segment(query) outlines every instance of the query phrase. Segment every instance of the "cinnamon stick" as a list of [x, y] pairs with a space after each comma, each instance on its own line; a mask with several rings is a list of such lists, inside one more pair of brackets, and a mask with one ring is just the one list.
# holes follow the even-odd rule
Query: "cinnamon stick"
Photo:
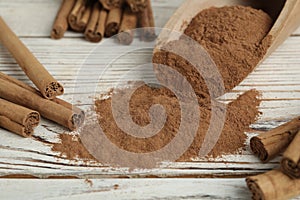
[[107, 11], [102, 8], [99, 2], [96, 2], [93, 8], [92, 14], [86, 29], [85, 34], [85, 38], [90, 41], [93, 42], [99, 42], [103, 39], [105, 30], [105, 26], [107, 15]]
[[284, 153], [283, 156], [283, 158], [281, 164], [282, 171], [287, 175], [291, 177], [292, 178], [300, 179], [300, 131], [299, 131], [292, 142]]
[[111, 37], [116, 34], [118, 33], [122, 16], [122, 9], [120, 8], [114, 8], [110, 10], [108, 14], [105, 30], [105, 36], [107, 37]]
[[264, 162], [266, 162], [272, 159], [285, 150], [291, 142], [300, 129], [300, 116], [285, 124], [267, 132], [259, 135], [260, 136], [253, 137], [250, 141], [250, 145], [253, 152], [253, 153], [258, 155], [260, 159]]
[[300, 179], [291, 179], [291, 178], [287, 176], [279, 170], [274, 170], [263, 174], [251, 177], [248, 177], [246, 180], [248, 186], [253, 195], [252, 198], [254, 200], [278, 200], [287, 199], [295, 197], [300, 194]]
[[152, 41], [156, 39], [155, 29], [155, 25], [153, 13], [151, 2], [151, 0], [147, 0], [147, 3], [148, 5], [146, 9], [144, 9], [144, 11], [140, 13], [139, 17], [140, 23], [140, 27], [142, 28], [141, 33], [141, 40], [144, 41]]
[[38, 126], [40, 120], [40, 116], [38, 112], [31, 110], [13, 103], [7, 101], [1, 98], [0, 99], [0, 127], [2, 127], [10, 131], [20, 135], [24, 137], [28, 137], [32, 135], [35, 127]]
[[75, 31], [80, 32], [84, 32], [85, 29], [88, 23], [92, 10], [92, 1], [84, 0], [77, 0], [72, 10], [69, 15], [68, 20], [70, 27]]
[[105, 9], [110, 10], [116, 8], [121, 8], [123, 4], [124, 0], [99, 0], [99, 1]]
[[6, 24], [0, 16], [0, 42], [6, 47], [16, 60], [19, 65], [29, 78], [37, 87], [40, 91], [43, 96], [48, 99], [52, 99], [64, 93], [64, 89], [62, 85], [55, 80], [37, 59], [33, 55], [28, 49], [13, 32]]
[[134, 36], [134, 29], [136, 29], [137, 21], [137, 15], [131, 11], [128, 7], [126, 7], [123, 14], [119, 32], [118, 37], [119, 40], [121, 44], [123, 44], [128, 45], [132, 43]]
[[[0, 79], [10, 82], [31, 92], [36, 94], [40, 96], [42, 96], [40, 92], [41, 91], [39, 91], [23, 82], [5, 74], [1, 72], [0, 73]], [[50, 100], [62, 106], [63, 106], [68, 109], [74, 111], [72, 112], [78, 116], [77, 118], [81, 118], [83, 121], [84, 117], [84, 111], [77, 107], [63, 100], [58, 98], [55, 98]]]
[[131, 9], [132, 12], [143, 12], [146, 8], [148, 6], [147, 2], [148, 4], [148, 0], [126, 0], [127, 3]]
[[51, 33], [51, 38], [56, 39], [61, 39], [64, 35], [68, 28], [68, 17], [75, 3], [75, 0], [63, 0], [63, 2], [57, 14]]
[[13, 83], [13, 82], [0, 77], [0, 97], [16, 104], [21, 105], [30, 109], [38, 111], [44, 118], [51, 120], [55, 122], [72, 130], [76, 130], [83, 122], [84, 118], [84, 114], [81, 110], [73, 109], [71, 105], [62, 100], [57, 99], [51, 100], [46, 99], [41, 96], [37, 93], [18, 85]]

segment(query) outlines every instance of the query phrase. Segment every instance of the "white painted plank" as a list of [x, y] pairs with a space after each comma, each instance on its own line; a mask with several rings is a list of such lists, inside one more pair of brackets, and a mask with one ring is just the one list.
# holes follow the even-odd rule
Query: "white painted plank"
[[[245, 180], [240, 178], [241, 179], [130, 179], [101, 179], [79, 180], [46, 180], [22, 179], [18, 180], [10, 179], [0, 179], [0, 188], [3, 189], [0, 195], [0, 199], [22, 199], [26, 196], [26, 199], [37, 200], [43, 199], [46, 200], [55, 200], [90, 199], [131, 200], [138, 199], [151, 200], [158, 199], [162, 200], [177, 199], [251, 199], [251, 194], [246, 185]], [[297, 200], [300, 199], [300, 197], [293, 199]]]
[[26, 199], [37, 200], [43, 199], [47, 200], [54, 199], [58, 200], [83, 199], [131, 199], [129, 200], [138, 199], [193, 199], [249, 199], [251, 195], [247, 188], [243, 179], [160, 179], [136, 179], [132, 180], [120, 179], [114, 179], [98, 180], [94, 179], [90, 180], [92, 184], [84, 180], [30, 180], [26, 179], [20, 180], [4, 179], [0, 179], [0, 186], [3, 190], [0, 194], [0, 199], [23, 199], [25, 194]]

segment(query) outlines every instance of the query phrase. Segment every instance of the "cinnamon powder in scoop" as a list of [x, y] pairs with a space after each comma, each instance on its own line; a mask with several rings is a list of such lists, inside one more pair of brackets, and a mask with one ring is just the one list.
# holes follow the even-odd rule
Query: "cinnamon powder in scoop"
[[[228, 92], [240, 83], [244, 79], [248, 76], [262, 59], [271, 43], [271, 37], [268, 33], [272, 26], [272, 20], [270, 16], [264, 12], [250, 7], [238, 6], [230, 6], [232, 7], [211, 8], [204, 10], [194, 17], [184, 32], [186, 36], [182, 38], [190, 37], [201, 45], [208, 53], [214, 61], [223, 80], [225, 89]], [[176, 54], [164, 50], [154, 53], [153, 62], [166, 65], [178, 71], [185, 76], [192, 85], [197, 95], [202, 95], [208, 93], [205, 82], [202, 77], [194, 68], [191, 64]], [[164, 49], [172, 49], [177, 48], [179, 52], [187, 52], [194, 55], [198, 53], [192, 51], [190, 46], [184, 44], [181, 39], [168, 43]], [[158, 65], [156, 68], [157, 73], [162, 73]], [[168, 76], [168, 74], [162, 74], [162, 76]]]

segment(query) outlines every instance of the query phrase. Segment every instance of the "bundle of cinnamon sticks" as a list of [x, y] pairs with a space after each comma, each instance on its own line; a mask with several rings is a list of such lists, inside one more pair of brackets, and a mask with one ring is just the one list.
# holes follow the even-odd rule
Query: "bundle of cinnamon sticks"
[[251, 148], [254, 153], [258, 155], [260, 159], [264, 162], [268, 161], [283, 153], [283, 155], [280, 166], [280, 169], [275, 169], [267, 173], [247, 178], [246, 181], [249, 188], [253, 194], [253, 199], [266, 199], [275, 200], [292, 198], [300, 194], [300, 116], [291, 121], [276, 128], [260, 135], [252, 138], [250, 142]]
[[31, 136], [33, 133], [33, 129], [39, 124], [40, 116], [53, 121], [70, 129], [71, 130], [75, 130], [83, 123], [84, 117], [84, 112], [78, 108], [74, 107], [69, 103], [57, 98], [57, 96], [62, 95], [64, 91], [63, 86], [53, 78], [50, 74], [8, 26], [0, 16], [0, 43], [5, 46], [15, 59], [21, 68], [38, 89], [36, 89], [14, 78], [0, 72], [0, 127], [4, 128], [10, 131], [25, 137]]
[[69, 29], [78, 32], [84, 33], [86, 40], [93, 42], [100, 42], [105, 37], [111, 37], [118, 34], [119, 43], [128, 45], [132, 43], [135, 33], [134, 29], [141, 28], [141, 40], [146, 41], [152, 41], [156, 38], [153, 12], [151, 4], [151, 0], [63, 0], [60, 8], [58, 12], [52, 28], [51, 37], [54, 39], [59, 39], [63, 37], [65, 32]]

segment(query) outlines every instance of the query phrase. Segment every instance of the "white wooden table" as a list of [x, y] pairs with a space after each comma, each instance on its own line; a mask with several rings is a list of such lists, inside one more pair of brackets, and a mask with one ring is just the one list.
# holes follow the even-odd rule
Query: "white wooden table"
[[[57, 153], [51, 151], [51, 146], [33, 139], [23, 139], [0, 128], [0, 199], [123, 199], [249, 199], [250, 195], [244, 180], [245, 176], [263, 172], [278, 167], [278, 158], [267, 164], [261, 164], [257, 158], [250, 153], [249, 148], [241, 155], [231, 155], [213, 160], [202, 160], [186, 163], [163, 163], [160, 168], [151, 170], [138, 170], [130, 171], [123, 169], [115, 169], [95, 163], [86, 163], [79, 161], [70, 161]], [[58, 80], [63, 83], [66, 89], [66, 93], [63, 98], [74, 103], [79, 106], [87, 106], [86, 102], [76, 101], [82, 94], [74, 90], [77, 72], [88, 55], [98, 44], [92, 44], [84, 40], [80, 34], [68, 32], [63, 40], [56, 41], [49, 38], [50, 30], [61, 0], [13, 0], [0, 0], [0, 14], [35, 55]], [[226, 95], [227, 100], [232, 99], [242, 92], [254, 88], [262, 92], [262, 103], [259, 110], [264, 113], [253, 127], [257, 129], [264, 129], [276, 126], [300, 114], [300, 28], [289, 39], [245, 80], [230, 93]], [[106, 81], [112, 81], [137, 62], [143, 62], [151, 57], [151, 50], [144, 50], [137, 56], [121, 59], [114, 64], [114, 70], [106, 74]], [[162, 27], [174, 11], [183, 0], [153, 0], [156, 21], [158, 27]], [[0, 71], [8, 74], [26, 82], [30, 83], [28, 79], [20, 69], [4, 47], [0, 46]], [[48, 121], [43, 120], [41, 125], [36, 131], [35, 136], [50, 142], [59, 142], [58, 135], [66, 130]], [[103, 42], [103, 60], [105, 60], [106, 47], [110, 49], [110, 55], [117, 56], [122, 46], [113, 47], [113, 42], [109, 39]], [[81, 84], [91, 85], [96, 84], [89, 81], [88, 73], [80, 73], [78, 79]], [[132, 46], [137, 48], [141, 45], [137, 38]], [[100, 63], [93, 63], [88, 67], [97, 68]]]

